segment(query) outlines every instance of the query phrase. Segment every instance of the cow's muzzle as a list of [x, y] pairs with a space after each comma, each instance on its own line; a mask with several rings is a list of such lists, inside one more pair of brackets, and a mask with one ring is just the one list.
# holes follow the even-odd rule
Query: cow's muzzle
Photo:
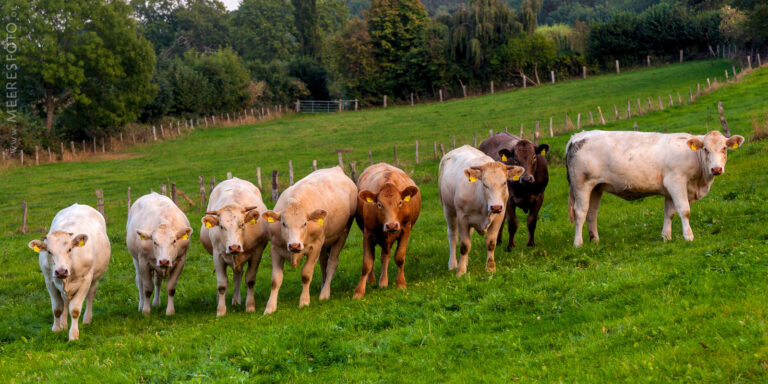
[[57, 269], [54, 272], [55, 277], [61, 279], [65, 279], [69, 276], [69, 272], [67, 268], [62, 267]]
[[711, 168], [711, 173], [716, 176], [719, 175], [723, 174], [724, 171], [722, 167], [715, 167]]
[[503, 205], [491, 205], [490, 207], [490, 211], [493, 213], [501, 213], [503, 209]]
[[388, 222], [390, 223], [385, 223], [383, 227], [384, 231], [388, 233], [396, 232], [400, 230], [400, 223], [396, 222]]
[[302, 243], [289, 243], [287, 246], [289, 251], [293, 253], [297, 253], [302, 251], [303, 249], [304, 248]]

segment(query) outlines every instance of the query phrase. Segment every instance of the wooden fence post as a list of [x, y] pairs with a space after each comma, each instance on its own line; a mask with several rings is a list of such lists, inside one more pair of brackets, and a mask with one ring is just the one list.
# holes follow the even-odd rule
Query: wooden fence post
[[162, 185], [161, 183], [161, 194], [165, 196], [167, 196], [167, 186], [164, 182]]
[[552, 137], [554, 136], [553, 125], [553, 117], [550, 117], [549, 122], [549, 129], [550, 137]]
[[669, 105], [670, 107], [674, 105], [673, 102], [673, 98], [671, 94], [669, 94]]
[[697, 83], [697, 91], [696, 95], [697, 97], [701, 95], [701, 87], [700, 83]]
[[20, 159], [21, 165], [23, 168], [24, 164], [24, 154], [23, 150], [20, 150]]
[[210, 180], [210, 189], [211, 195], [216, 185], [215, 177], [213, 175]]
[[647, 98], [648, 104], [648, 108], [649, 112], [652, 112], [653, 111], [653, 107], [652, 102], [650, 97]]
[[227, 176], [226, 174], [228, 180], [229, 180], [233, 178], [232, 173], [233, 172], [227, 172]]
[[637, 98], [637, 116], [641, 115], [643, 114], [642, 109], [642, 105], [640, 99], [641, 98]]
[[520, 136], [519, 136], [522, 140], [524, 137], [524, 126], [521, 122], [520, 129]]
[[489, 129], [489, 138], [492, 137], [493, 137], [494, 133], [493, 129]]
[[729, 75], [727, 69], [724, 71], [725, 75], [725, 83], [727, 84], [729, 80]]
[[552, 84], [555, 84], [555, 74], [553, 70], [551, 72], [551, 80]]
[[616, 104], [614, 104], [615, 116], [615, 120], [619, 120], [619, 113], [618, 108]]
[[747, 58], [748, 63], [748, 67], [751, 71], [752, 68], [751, 55], [748, 55]]
[[679, 53], [679, 62], [682, 63], [683, 61], [683, 50], [680, 50]]
[[577, 116], [577, 130], [581, 128], [581, 113], [578, 113]]
[[707, 89], [711, 89], [711, 83], [710, 78], [707, 78]]
[[64, 160], [64, 153], [65, 155], [64, 147], [64, 143], [62, 142], [60, 142], [61, 159], [63, 162]]
[[313, 160], [312, 165], [313, 172], [317, 170], [317, 160]]
[[440, 150], [440, 158], [442, 159], [444, 156], [444, 148], [442, 143], [441, 142], [439, 146]]
[[630, 100], [627, 100], [627, 119], [631, 118], [631, 104]]
[[164, 138], [165, 138], [165, 134], [163, 125], [161, 123], [160, 125], [161, 137]]
[[288, 161], [289, 169], [289, 184], [291, 187], [294, 183], [294, 176], [292, 160], [290, 160]]
[[387, 108], [387, 97], [385, 94], [383, 97], [383, 107], [386, 108]]
[[738, 81], [737, 74], [735, 67], [735, 63], [734, 65], [732, 65], [733, 79], [734, 83], [736, 81]]
[[278, 198], [278, 171], [273, 169], [272, 174], [272, 202], [276, 202]]
[[412, 91], [410, 94], [410, 105], [413, 106], [414, 106], [414, 95]]
[[658, 96], [659, 108], [660, 111], [663, 111], [664, 109], [663, 102], [661, 96]]
[[53, 161], [52, 157], [52, 153], [49, 146], [48, 145], [47, 150], [49, 162], [52, 162]]
[[419, 165], [419, 147], [418, 140], [416, 140], [415, 143], [415, 164]]
[[587, 75], [587, 70], [586, 66], [582, 66], [582, 78], [585, 79], [586, 79]]
[[96, 144], [96, 137], [94, 136], [92, 140], [93, 144], [93, 154], [95, 155], [97, 151]]
[[762, 63], [760, 53], [757, 53], [758, 67], [762, 67]]
[[156, 129], [154, 125], [152, 126], [152, 130], [153, 140], [156, 141], [157, 141]]
[[636, 133], [638, 130], [638, 126], [637, 122], [634, 122], [633, 129]]
[[39, 156], [38, 152], [39, 150], [38, 146], [35, 146], [35, 164], [36, 166], [39, 165]]
[[620, 73], [620, 69], [619, 60], [615, 60], [616, 69], [616, 73], [618, 74]]
[[97, 198], [97, 209], [105, 219], [106, 220], [104, 209], [103, 190], [101, 189], [96, 189], [95, 193]]
[[539, 126], [539, 121], [537, 120], [535, 124], [534, 139], [534, 146], [538, 146], [538, 140], [540, 135]]
[[342, 152], [341, 151], [337, 151], [338, 164], [344, 171], [344, 165], [342, 156]]
[[693, 95], [692, 90], [689, 86], [689, 103], [692, 103], [693, 101]]
[[21, 203], [22, 211], [22, 221], [21, 232], [22, 234], [26, 234], [28, 229], [27, 226], [27, 219], [28, 207], [26, 201], [22, 201]]
[[493, 94], [494, 94], [494, 82], [492, 79], [490, 82], [490, 93]]
[[257, 167], [257, 183], [258, 187], [260, 190], [263, 189], [262, 185], [261, 168], [262, 167]]
[[593, 115], [592, 111], [589, 111], [590, 125], [593, 125], [594, 123]]
[[443, 102], [443, 95], [442, 88], [441, 88], [437, 91], [439, 91], [439, 101], [442, 102]]
[[199, 189], [201, 201], [200, 205], [202, 211], [205, 211], [206, 207], [206, 192], [205, 187], [204, 178], [201, 174], [199, 177]]
[[369, 161], [369, 165], [372, 166], [373, 164], [372, 152], [370, 149], [368, 152]]
[[393, 165], [396, 166], [397, 166], [397, 149], [396, 145], [397, 144], [393, 145]]
[[351, 177], [354, 183], [357, 183], [357, 179], [356, 162], [353, 161], [349, 163]]
[[681, 96], [679, 92], [677, 92], [677, 94], [679, 105], [682, 105], [682, 100]]
[[127, 188], [127, 209], [130, 210], [131, 206], [131, 188], [129, 185]]
[[101, 139], [102, 154], [103, 153], [105, 153], [105, 140], [103, 136]]
[[648, 54], [646, 57], [647, 66], [648, 66], [652, 65], [650, 63], [650, 57]]
[[726, 137], [730, 137], [731, 135], [727, 122], [724, 116], [724, 109], [723, 105], [721, 101], [718, 101], [717, 107], [718, 111], [719, 118], [721, 123], [722, 129], [725, 134]]
[[175, 182], [171, 184], [171, 199], [178, 207], [177, 195], [177, 191], [176, 184]]

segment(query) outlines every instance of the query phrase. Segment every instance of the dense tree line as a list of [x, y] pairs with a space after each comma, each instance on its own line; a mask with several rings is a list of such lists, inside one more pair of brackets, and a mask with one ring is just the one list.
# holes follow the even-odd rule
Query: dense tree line
[[[299, 99], [359, 99], [364, 104], [379, 104], [385, 94], [393, 101], [409, 99], [411, 92], [420, 98], [435, 98], [439, 89], [449, 95], [459, 95], [463, 86], [474, 91], [487, 89], [491, 81], [506, 88], [540, 84], [555, 70], [559, 79], [579, 75], [583, 66], [595, 73], [618, 59], [629, 65], [644, 60], [646, 55], [669, 61], [682, 48], [689, 57], [706, 57], [721, 43], [749, 52], [763, 48], [768, 41], [768, 4], [751, 0], [625, 1], [475, 0], [242, 0], [238, 10], [228, 11], [219, 0], [35, 0], [7, 0], [2, 6], [5, 22], [13, 22], [27, 38], [15, 40], [20, 89], [14, 98], [19, 110], [14, 127], [27, 142], [51, 140], [56, 137], [82, 138], [109, 134], [134, 121], [151, 122], [166, 116], [191, 117], [232, 111], [265, 104], [287, 104]], [[0, 142], [8, 142], [8, 130], [3, 130]], [[8, 39], [2, 47], [10, 50]]]

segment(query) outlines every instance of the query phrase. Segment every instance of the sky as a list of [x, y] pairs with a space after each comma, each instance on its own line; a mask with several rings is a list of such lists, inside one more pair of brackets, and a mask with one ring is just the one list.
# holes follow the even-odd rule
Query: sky
[[227, 9], [231, 11], [237, 9], [239, 5], [240, 1], [241, 0], [219, 0], [225, 5]]

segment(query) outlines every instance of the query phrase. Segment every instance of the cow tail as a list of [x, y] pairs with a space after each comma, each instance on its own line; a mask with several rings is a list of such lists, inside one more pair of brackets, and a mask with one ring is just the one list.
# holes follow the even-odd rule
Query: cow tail
[[573, 224], [575, 220], [574, 201], [573, 187], [571, 183], [571, 177], [569, 167], [569, 163], [572, 156], [569, 152], [571, 149], [570, 141], [566, 147], [565, 165], [566, 169], [566, 175], [569, 188], [568, 205], [568, 213], [571, 224]]

